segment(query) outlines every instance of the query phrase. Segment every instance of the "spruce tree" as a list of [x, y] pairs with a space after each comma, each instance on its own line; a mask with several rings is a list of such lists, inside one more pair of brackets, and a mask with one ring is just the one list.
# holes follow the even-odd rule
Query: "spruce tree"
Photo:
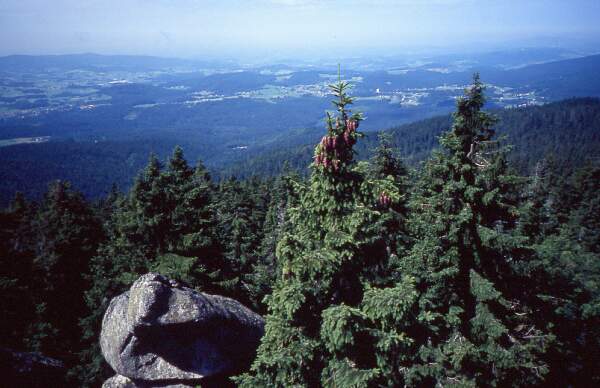
[[510, 174], [502, 154], [495, 154], [496, 144], [492, 140], [494, 119], [481, 111], [483, 104], [483, 87], [477, 76], [466, 96], [458, 101], [454, 124], [451, 131], [440, 138], [442, 149], [425, 166], [421, 177], [411, 194], [409, 227], [415, 241], [408, 255], [398, 260], [398, 268], [390, 267], [394, 284], [382, 287], [367, 287], [359, 306], [343, 305], [333, 306], [324, 311], [321, 331], [325, 349], [335, 356], [329, 365], [327, 378], [320, 382], [327, 386], [345, 387], [366, 386], [488, 386], [527, 385], [541, 381], [547, 368], [541, 357], [550, 337], [536, 328], [534, 317], [536, 311], [517, 298], [520, 279], [508, 264], [522, 255], [519, 241], [504, 231], [504, 226], [514, 227], [514, 186], [519, 180]]
[[296, 187], [299, 183], [300, 177], [284, 168], [284, 175], [277, 177], [268, 189], [271, 198], [266, 212], [262, 229], [262, 237], [256, 252], [256, 261], [252, 266], [251, 272], [244, 276], [244, 286], [255, 310], [261, 313], [266, 313], [266, 307], [263, 301], [264, 297], [272, 292], [272, 288], [275, 282], [278, 271], [276, 256], [276, 250], [277, 244], [283, 234], [289, 228], [289, 218], [288, 209], [293, 206], [297, 206]]
[[163, 246], [157, 250], [149, 269], [200, 287], [207, 291], [217, 292], [221, 288], [216, 284], [227, 267], [222, 256], [222, 249], [217, 239], [217, 223], [213, 201], [213, 188], [210, 175], [200, 161], [195, 168], [189, 167], [180, 147], [176, 147], [168, 162], [166, 170], [159, 175], [159, 184], [163, 194], [162, 212], [165, 220], [161, 227]]
[[518, 279], [512, 272], [508, 263], [514, 259], [515, 250], [507, 249], [502, 228], [494, 228], [499, 224], [510, 222], [512, 207], [503, 187], [513, 179], [507, 173], [503, 159], [487, 155], [488, 147], [493, 146], [493, 130], [494, 118], [481, 110], [484, 104], [483, 86], [477, 74], [464, 98], [458, 99], [452, 130], [440, 138], [441, 149], [427, 164], [410, 204], [412, 212], [410, 223], [416, 242], [404, 264], [404, 273], [414, 277], [419, 291], [418, 303], [421, 332], [415, 339], [419, 344], [412, 365], [406, 370], [406, 380], [409, 384], [498, 385], [524, 385], [540, 382], [548, 368], [539, 358], [549, 340], [533, 323], [531, 310], [520, 302], [512, 289]]
[[8, 209], [0, 211], [0, 293], [2, 297], [0, 301], [0, 313], [2, 317], [0, 324], [0, 331], [4, 334], [0, 340], [0, 346], [20, 350], [27, 350], [27, 328], [33, 321], [35, 317], [35, 299], [32, 291], [36, 286], [35, 281], [32, 277], [33, 272], [33, 262], [35, 255], [35, 237], [33, 226], [36, 210], [34, 204], [27, 202], [21, 192], [16, 194]]
[[266, 318], [266, 333], [258, 350], [258, 354], [250, 372], [239, 377], [237, 381], [242, 386], [319, 386], [329, 380], [339, 367], [338, 357], [325, 346], [329, 333], [321, 332], [329, 315], [328, 310], [340, 306], [357, 306], [362, 299], [364, 288], [371, 274], [370, 268], [386, 258], [385, 245], [375, 229], [378, 213], [374, 208], [375, 199], [371, 185], [365, 179], [366, 169], [354, 163], [353, 147], [358, 137], [357, 127], [362, 118], [360, 114], [352, 114], [346, 109], [353, 101], [347, 94], [348, 83], [341, 81], [331, 87], [336, 98], [334, 102], [338, 115], [327, 114], [327, 134], [316, 148], [311, 177], [307, 185], [300, 190], [298, 205], [289, 209], [290, 229], [285, 231], [277, 247], [278, 274], [272, 294], [266, 298], [269, 312]]
[[571, 239], [568, 232], [564, 230], [559, 233], [546, 236], [540, 242], [531, 246], [535, 253], [531, 260], [521, 265], [519, 269], [526, 279], [527, 293], [536, 297], [536, 305], [538, 325], [544, 328], [555, 337], [545, 357], [550, 369], [547, 380], [558, 386], [597, 386], [600, 382], [600, 374], [596, 366], [600, 353], [600, 272], [600, 261], [598, 255], [588, 251], [576, 240]]
[[408, 171], [392, 146], [392, 136], [388, 133], [382, 131], [379, 135], [379, 144], [375, 151], [371, 164], [371, 172], [370, 176], [380, 193], [378, 200], [379, 209], [383, 212], [379, 228], [381, 234], [385, 236], [388, 253], [390, 257], [389, 265], [395, 265], [405, 253], [410, 243], [406, 224], [408, 213], [409, 176]]
[[518, 233], [532, 243], [537, 243], [547, 235], [556, 233], [559, 226], [559, 217], [564, 218], [564, 216], [559, 216], [560, 210], [557, 209], [558, 193], [559, 188], [553, 160], [551, 158], [541, 160], [536, 164], [533, 175], [525, 189], [524, 196], [519, 212], [519, 218]]
[[568, 233], [583, 246], [584, 249], [599, 255], [600, 253], [600, 165], [591, 163], [578, 170], [574, 177], [574, 191], [578, 196], [577, 204], [571, 213], [568, 221], [569, 229]]
[[118, 198], [114, 204], [115, 210], [105, 227], [108, 240], [98, 248], [98, 254], [92, 259], [90, 280], [91, 286], [85, 294], [89, 314], [81, 321], [86, 349], [80, 354], [84, 361], [77, 371], [81, 384], [87, 387], [110, 376], [110, 371], [100, 354], [97, 341], [103, 314], [112, 298], [125, 290], [141, 275], [152, 270], [180, 280], [200, 290], [217, 293], [227, 293], [227, 289], [221, 285], [227, 266], [223, 259], [222, 250], [217, 239], [216, 218], [213, 203], [213, 188], [209, 174], [201, 162], [194, 168], [189, 167], [180, 148], [176, 147], [164, 170], [155, 155], [151, 155], [148, 165], [136, 179], [134, 185], [126, 197]]
[[100, 223], [81, 194], [73, 190], [67, 182], [57, 181], [50, 185], [35, 219], [35, 226], [37, 242], [32, 274], [36, 285], [32, 290], [36, 300], [36, 317], [30, 329], [31, 333], [28, 341], [31, 348], [46, 355], [63, 360], [69, 368], [76, 365], [79, 360], [76, 354], [80, 349], [80, 333], [78, 321], [85, 313], [83, 293], [88, 287], [86, 276], [89, 272], [90, 260], [96, 253], [98, 245], [103, 239]]
[[257, 177], [253, 177], [245, 181], [240, 181], [235, 178], [230, 178], [221, 182], [218, 191], [218, 201], [216, 201], [217, 215], [219, 227], [219, 239], [223, 242], [224, 258], [228, 272], [228, 277], [225, 284], [228, 288], [230, 294], [243, 303], [248, 304], [253, 304], [254, 300], [248, 291], [248, 283], [247, 279], [253, 266], [258, 260], [258, 248], [263, 236], [263, 225], [270, 194], [266, 188], [268, 184]]
[[407, 255], [398, 261], [398, 268], [391, 267], [394, 284], [383, 287], [368, 287], [359, 306], [341, 305], [325, 310], [321, 332], [327, 350], [337, 356], [328, 376], [322, 383], [329, 386], [501, 386], [528, 385], [541, 382], [548, 368], [541, 357], [550, 337], [535, 326], [537, 311], [520, 299], [522, 278], [511, 268], [511, 261], [524, 259], [521, 241], [506, 231], [515, 226], [516, 185], [520, 180], [510, 173], [504, 157], [493, 140], [493, 118], [481, 111], [483, 104], [483, 87], [477, 76], [465, 97], [459, 100], [452, 130], [440, 138], [442, 147], [424, 167], [422, 175], [412, 193], [409, 205], [411, 211], [408, 225], [415, 241]]
[[[600, 382], [600, 375], [594, 365], [600, 354], [600, 290], [600, 262], [598, 252], [598, 168], [590, 164], [576, 172], [568, 180], [546, 179], [541, 181], [544, 189], [530, 198], [524, 207], [524, 221], [517, 232], [529, 243], [529, 247], [534, 253], [529, 261], [518, 264], [517, 268], [527, 279], [527, 290], [522, 294], [534, 296], [537, 304], [539, 325], [543, 326], [556, 337], [545, 357], [551, 369], [547, 380], [562, 386], [594, 386]], [[537, 170], [533, 182], [538, 182], [543, 175]], [[539, 226], [532, 215], [541, 214]]]

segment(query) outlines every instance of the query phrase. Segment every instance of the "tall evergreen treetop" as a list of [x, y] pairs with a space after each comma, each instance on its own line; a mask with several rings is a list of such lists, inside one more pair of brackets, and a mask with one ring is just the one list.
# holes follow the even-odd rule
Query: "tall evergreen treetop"
[[16, 349], [23, 349], [25, 346], [27, 326], [35, 316], [35, 297], [31, 291], [38, 288], [38, 278], [32, 279], [34, 252], [37, 240], [32, 225], [35, 214], [35, 207], [26, 201], [23, 195], [17, 191], [14, 199], [6, 211], [0, 209], [0, 295], [0, 314], [2, 318], [0, 325], [0, 332], [4, 333], [0, 341], [0, 346]]
[[357, 306], [362, 299], [365, 283], [370, 274], [369, 268], [386, 256], [385, 246], [375, 231], [378, 214], [373, 208], [376, 198], [360, 167], [355, 165], [353, 159], [353, 147], [359, 135], [356, 130], [362, 117], [358, 114], [352, 114], [347, 108], [353, 101], [347, 94], [348, 83], [341, 81], [331, 87], [336, 98], [333, 102], [337, 109], [337, 115], [327, 114], [327, 133], [316, 148], [309, 184], [300, 190], [298, 204], [289, 209], [289, 229], [285, 230], [277, 248], [278, 275], [272, 293], [267, 299], [269, 313], [266, 319], [266, 331], [251, 371], [237, 379], [242, 386], [319, 386], [330, 379], [338, 364], [337, 355], [328, 351], [325, 344], [328, 334], [321, 331], [327, 310], [342, 305]]
[[538, 355], [544, 350], [548, 340], [531, 321], [531, 310], [514, 298], [517, 279], [511, 272], [509, 262], [516, 259], [517, 245], [498, 229], [490, 229], [491, 225], [502, 221], [506, 214], [497, 210], [510, 207], [503, 184], [512, 181], [498, 155], [488, 153], [492, 141], [494, 118], [481, 110], [484, 104], [483, 85], [476, 74], [472, 86], [466, 90], [466, 96], [458, 100], [452, 129], [440, 138], [442, 149], [425, 165], [422, 177], [412, 198], [410, 223], [416, 242], [404, 264], [405, 272], [415, 277], [420, 295], [418, 301], [423, 330], [417, 355], [423, 361], [415, 363], [409, 370], [406, 378], [414, 383], [421, 382], [474, 385], [487, 384], [495, 385], [524, 384], [540, 381], [547, 368]]
[[191, 168], [184, 158], [181, 148], [176, 147], [164, 170], [155, 155], [151, 155], [146, 168], [141, 172], [127, 196], [115, 203], [115, 210], [105, 226], [109, 237], [100, 247], [91, 264], [92, 272], [90, 278], [92, 285], [85, 295], [86, 302], [89, 308], [89, 315], [82, 319], [85, 341], [89, 347], [80, 355], [86, 361], [76, 370], [83, 385], [88, 385], [110, 372], [100, 354], [97, 339], [102, 316], [111, 298], [126, 290], [139, 276], [149, 271], [156, 271], [185, 282], [196, 288], [215, 293], [228, 294], [220, 284], [227, 270], [217, 238], [216, 221], [213, 199], [213, 187], [208, 173], [200, 162], [196, 168]]
[[[80, 346], [80, 335], [78, 320], [85, 312], [85, 304], [82, 295], [89, 285], [85, 276], [89, 273], [90, 261], [103, 237], [100, 223], [80, 193], [73, 190], [68, 182], [56, 181], [50, 185], [39, 210], [34, 224], [36, 231], [37, 244], [34, 262], [34, 278], [37, 286], [32, 290], [38, 299], [37, 310], [37, 317], [32, 328], [32, 334], [29, 340], [30, 346], [34, 349], [74, 364], [77, 359], [76, 354]], [[64, 306], [69, 306], [68, 314], [65, 313]]]

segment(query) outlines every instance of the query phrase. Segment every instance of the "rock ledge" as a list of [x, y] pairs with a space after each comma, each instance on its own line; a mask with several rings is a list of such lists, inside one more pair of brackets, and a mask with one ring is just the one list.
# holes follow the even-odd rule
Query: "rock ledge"
[[231, 298], [197, 292], [157, 273], [149, 273], [140, 277], [132, 286], [130, 290], [114, 298], [109, 305], [103, 319], [100, 340], [102, 354], [118, 375], [105, 382], [104, 388], [123, 387], [180, 387], [193, 386], [207, 377], [234, 375], [247, 369], [252, 361], [264, 331], [264, 319]]

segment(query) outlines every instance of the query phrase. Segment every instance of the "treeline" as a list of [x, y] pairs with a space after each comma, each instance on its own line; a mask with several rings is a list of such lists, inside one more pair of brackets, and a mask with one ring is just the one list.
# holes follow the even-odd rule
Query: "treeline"
[[[548, 155], [552, 155], [555, 166], [565, 174], [572, 173], [573, 169], [582, 166], [591, 158], [600, 158], [600, 100], [596, 98], [574, 98], [539, 106], [498, 110], [492, 111], [498, 118], [497, 134], [508, 138], [513, 147], [508, 156], [512, 166], [522, 174], [531, 174], [537, 162]], [[283, 161], [288, 161], [291, 166], [299, 170], [306, 170], [313, 155], [313, 149], [320, 137], [320, 132], [306, 130], [297, 134], [292, 134], [244, 161], [230, 164], [224, 168], [224, 175], [249, 176], [253, 174], [274, 175], [280, 174]], [[427, 119], [391, 128], [385, 131], [391, 135], [393, 145], [399, 152], [404, 163], [412, 167], [427, 159], [433, 150], [439, 147], [438, 137], [450, 129], [453, 121], [451, 114]], [[364, 139], [356, 147], [359, 159], [371, 158], [378, 143], [378, 133], [367, 133]]]
[[[303, 175], [307, 174], [315, 146], [322, 134], [318, 127], [293, 130], [277, 127], [274, 134], [262, 133], [262, 139], [247, 140], [227, 131], [228, 140], [207, 138], [197, 142], [198, 130], [172, 131], [165, 135], [149, 131], [158, 121], [153, 118], [140, 126], [139, 133], [134, 131], [134, 139], [124, 137], [122, 131], [118, 131], [101, 141], [52, 141], [40, 144], [24, 144], [0, 148], [0, 206], [7, 206], [17, 190], [23, 192], [27, 198], [41, 199], [50, 181], [58, 178], [69, 181], [88, 198], [95, 200], [104, 197], [114, 183], [128, 191], [137, 172], [144, 167], [148, 154], [153, 152], [165, 159], [176, 144], [183, 146], [188, 156], [201, 155], [215, 179], [232, 176], [244, 179], [253, 176], [276, 176], [282, 173], [285, 160]], [[548, 155], [553, 155], [555, 166], [567, 175], [593, 157], [600, 158], [600, 101], [596, 98], [577, 98], [538, 106], [494, 111], [500, 120], [497, 128], [498, 136], [506, 136], [514, 147], [509, 155], [510, 164], [524, 175], [531, 174], [537, 162]], [[404, 163], [410, 167], [415, 167], [429, 156], [433, 149], [438, 148], [438, 137], [451, 128], [452, 116], [446, 115], [394, 127], [385, 131], [391, 133], [393, 146], [398, 149]], [[371, 158], [378, 143], [378, 133], [368, 132], [356, 148], [359, 161]], [[318, 107], [314, 100], [301, 99], [294, 103], [294, 112], [301, 117], [310, 115], [303, 105], [309, 104], [312, 112]], [[229, 111], [243, 112], [254, 111], [256, 107], [238, 106], [226, 111], [211, 111], [215, 115], [227, 120]], [[10, 127], [15, 130], [13, 137], [22, 137], [24, 128], [5, 125], [1, 130], [7, 138]], [[288, 113], [276, 111], [274, 115], [279, 119]], [[273, 117], [267, 116], [263, 127], [268, 126]], [[233, 147], [248, 144], [248, 149], [240, 150]], [[208, 121], [188, 117], [191, 121], [203, 123]], [[186, 117], [188, 113], [182, 112], [176, 116]], [[160, 119], [173, 119], [170, 114]]]
[[51, 184], [42, 202], [29, 202], [19, 193], [7, 209], [0, 213], [1, 237], [0, 266], [1, 312], [6, 314], [1, 324], [4, 335], [0, 345], [12, 349], [38, 352], [65, 362], [70, 371], [65, 386], [97, 386], [113, 374], [101, 356], [98, 342], [101, 320], [111, 298], [126, 290], [140, 274], [155, 271], [176, 278], [205, 292], [231, 296], [261, 312], [266, 312], [262, 299], [269, 291], [275, 275], [274, 254], [283, 215], [295, 175], [272, 179], [224, 180], [216, 185], [203, 165], [189, 166], [178, 146], [164, 166], [153, 154], [146, 167], [137, 177], [130, 191], [125, 194], [114, 188], [108, 196], [94, 203], [87, 202], [68, 182], [58, 181]]
[[178, 279], [202, 291], [231, 296], [266, 316], [266, 332], [251, 371], [234, 379], [239, 386], [423, 386], [446, 385], [475, 386], [521, 386], [525, 385], [592, 386], [600, 383], [597, 361], [600, 353], [600, 166], [591, 162], [569, 174], [552, 158], [540, 159], [530, 177], [519, 176], [507, 157], [507, 149], [495, 137], [496, 119], [481, 110], [484, 104], [483, 87], [477, 77], [458, 104], [451, 128], [440, 137], [439, 147], [418, 170], [407, 169], [388, 135], [382, 136], [372, 159], [356, 162], [355, 150], [362, 115], [350, 112], [345, 82], [334, 85], [336, 114], [327, 118], [327, 133], [316, 148], [309, 178], [287, 169], [278, 177], [214, 181], [201, 163], [191, 167], [178, 146], [164, 165], [154, 155], [126, 194], [115, 189], [101, 200], [90, 204], [67, 182], [54, 182], [40, 202], [30, 202], [19, 194], [0, 215], [0, 277], [1, 347], [37, 352], [64, 361], [70, 371], [64, 382], [53, 382], [53, 386], [97, 386], [112, 373], [100, 355], [98, 339], [102, 316], [111, 298], [126, 290], [139, 275], [153, 270]]

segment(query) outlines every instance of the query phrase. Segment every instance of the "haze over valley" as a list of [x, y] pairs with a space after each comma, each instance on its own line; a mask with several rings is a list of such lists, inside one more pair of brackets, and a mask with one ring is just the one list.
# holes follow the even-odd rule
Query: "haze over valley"
[[[309, 133], [319, 133], [331, 98], [328, 86], [338, 79], [338, 64], [284, 63], [264, 65], [137, 56], [110, 56], [82, 54], [59, 56], [9, 56], [0, 58], [0, 147], [16, 147], [27, 144], [36, 146], [23, 149], [28, 153], [44, 154], [44, 147], [86, 150], [116, 149], [114, 158], [124, 164], [125, 176], [115, 180], [123, 185], [143, 165], [152, 150], [163, 158], [175, 144], [182, 144], [191, 159], [200, 159], [215, 172], [278, 147], [311, 143], [317, 139]], [[488, 108], [504, 109], [539, 105], [571, 97], [600, 95], [599, 57], [587, 52], [553, 48], [529, 48], [489, 52], [447, 55], [350, 58], [340, 63], [342, 77], [352, 83], [356, 110], [364, 113], [367, 118], [361, 128], [366, 132], [377, 131], [453, 111], [456, 99], [461, 94], [475, 72], [479, 72], [487, 87]], [[68, 166], [55, 166], [55, 171], [45, 179], [72, 177]], [[12, 159], [4, 163], [14, 174], [21, 168], [32, 168]], [[24, 181], [1, 194], [5, 201], [12, 195], [9, 191], [16, 188], [27, 192], [29, 183]], [[80, 161], [84, 165], [98, 160], [85, 158]], [[55, 160], [47, 160], [43, 166], [56, 164]], [[0, 154], [0, 159], [8, 156], [5, 148]], [[106, 181], [101, 192], [109, 189]], [[99, 192], [95, 189], [87, 193], [93, 195]], [[75, 177], [78, 184], [83, 177]]]

